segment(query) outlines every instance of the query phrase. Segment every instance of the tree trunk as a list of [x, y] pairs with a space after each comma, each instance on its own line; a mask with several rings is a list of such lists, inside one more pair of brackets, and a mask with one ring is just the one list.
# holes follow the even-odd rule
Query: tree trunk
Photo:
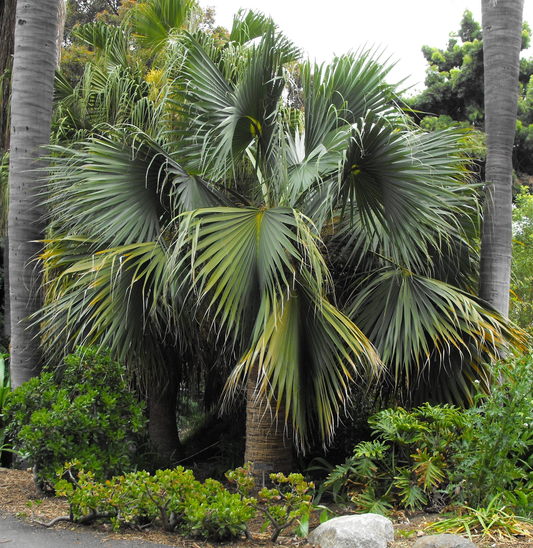
[[56, 67], [58, 71], [60, 69], [61, 57], [66, 15], [66, 0], [59, 0], [58, 11], [57, 35], [56, 38]]
[[280, 403], [278, 412], [276, 413], [276, 401], [272, 401], [269, 406], [257, 392], [258, 370], [257, 364], [250, 372], [247, 383], [246, 428], [245, 462], [254, 462], [253, 474], [260, 477], [264, 468], [266, 478], [273, 472], [282, 472], [286, 474], [292, 472], [292, 423], [285, 424], [285, 417], [286, 407], [284, 398]]
[[9, 287], [10, 287], [9, 280], [9, 240], [7, 232], [4, 239], [3, 261], [4, 275], [4, 281], [3, 279], [4, 287], [4, 329], [3, 333], [4, 337], [8, 340], [10, 339], [11, 331], [11, 317], [10, 310]]
[[482, 0], [482, 12], [484, 68], [485, 120], [487, 154], [486, 169], [486, 198], [484, 206], [484, 217], [481, 252], [480, 275], [480, 297], [492, 304], [504, 316], [508, 317], [512, 250], [512, 154], [516, 124], [522, 23], [524, 0]]
[[47, 153], [41, 146], [49, 144], [50, 134], [55, 67], [58, 0], [26, 0], [17, 4], [15, 35], [15, 51], [13, 69], [11, 111], [8, 232], [9, 236], [9, 265], [11, 328], [11, 366], [12, 384], [14, 388], [40, 372], [39, 327], [28, 328], [27, 318], [40, 308], [38, 267], [32, 262], [41, 252], [43, 245], [37, 242], [44, 237], [43, 207], [38, 202], [36, 190], [43, 179], [43, 173], [34, 170], [47, 166], [40, 158]]
[[15, 14], [16, 6], [16, 0], [0, 0], [0, 78], [2, 78], [0, 82], [0, 157], [9, 147], [9, 112], [11, 80], [11, 75], [14, 47]]
[[177, 383], [171, 380], [164, 386], [159, 388], [157, 383], [149, 387], [148, 392], [149, 418], [149, 433], [151, 441], [160, 453], [175, 462], [179, 460], [182, 456], [182, 446], [179, 437], [176, 422], [176, 418], [178, 387]]

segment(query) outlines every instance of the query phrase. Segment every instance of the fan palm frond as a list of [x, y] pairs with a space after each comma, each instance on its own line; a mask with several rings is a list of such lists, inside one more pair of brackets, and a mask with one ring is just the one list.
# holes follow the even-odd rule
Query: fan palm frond
[[[34, 320], [40, 322], [43, 336], [43, 345], [52, 361], [56, 361], [60, 353], [78, 345], [95, 345], [108, 346], [119, 359], [141, 358], [154, 367], [164, 362], [161, 351], [161, 341], [170, 334], [174, 344], [183, 344], [184, 338], [179, 336], [186, 322], [180, 297], [174, 292], [172, 300], [166, 302], [159, 298], [163, 291], [161, 277], [166, 260], [165, 249], [155, 242], [137, 243], [95, 252], [95, 242], [81, 237], [57, 237], [48, 241], [43, 258], [43, 262], [48, 272], [57, 272], [48, 283], [45, 306]], [[169, 330], [171, 323], [175, 329]]]
[[266, 28], [272, 25], [272, 20], [262, 13], [251, 10], [240, 9], [234, 17], [232, 27], [230, 32], [229, 41], [242, 45], [263, 35]]
[[285, 83], [282, 70], [283, 63], [294, 59], [299, 51], [282, 36], [275, 32], [273, 25], [265, 29], [260, 42], [245, 51], [246, 62], [237, 82], [228, 81], [221, 70], [192, 36], [188, 37], [188, 51], [183, 76], [184, 96], [189, 126], [180, 128], [180, 136], [187, 135], [189, 145], [184, 151], [184, 155], [196, 158], [197, 164], [203, 170], [211, 171], [215, 178], [226, 173], [231, 165], [251, 146], [266, 159], [272, 155], [273, 136], [276, 132], [277, 111]]
[[308, 430], [311, 416], [318, 421], [319, 438], [325, 443], [331, 440], [339, 411], [345, 404], [355, 380], [364, 383], [380, 374], [381, 363], [377, 354], [370, 343], [357, 327], [322, 296], [312, 281], [305, 275], [300, 276], [288, 295], [273, 301], [265, 295], [262, 299], [249, 350], [245, 353], [226, 383], [226, 404], [237, 387], [242, 385], [242, 377], [249, 374], [254, 366], [258, 366], [259, 372], [255, 397], [260, 400], [286, 402], [286, 421], [292, 421], [296, 437], [304, 447], [311, 437]]
[[179, 220], [180, 234], [174, 247], [179, 261], [169, 261], [169, 280], [177, 272], [181, 271], [185, 262], [190, 261], [195, 289], [211, 310], [221, 327], [238, 334], [249, 329], [250, 317], [255, 317], [263, 294], [275, 301], [292, 290], [296, 274], [304, 268], [311, 274], [318, 288], [331, 282], [325, 264], [317, 245], [319, 238], [311, 222], [296, 211], [288, 208], [275, 208], [264, 210], [253, 208], [210, 208], [197, 210], [182, 215]]
[[307, 62], [302, 65], [301, 73], [305, 106], [305, 145], [306, 155], [310, 154], [318, 147], [331, 140], [331, 134], [335, 135], [338, 128], [356, 123], [369, 111], [382, 115], [391, 109], [394, 87], [386, 84], [384, 78], [392, 67], [380, 61], [372, 51], [363, 51], [336, 58], [330, 65], [320, 67]]
[[135, 128], [115, 129], [108, 136], [91, 140], [72, 148], [56, 147], [52, 149], [57, 156], [53, 158], [54, 165], [50, 169], [49, 185], [44, 194], [50, 213], [50, 229], [59, 233], [82, 234], [113, 247], [138, 242], [155, 241], [179, 213], [195, 207], [215, 206], [232, 203], [202, 179], [191, 176], [162, 148], [147, 135]]
[[[356, 297], [346, 313], [354, 321], [373, 343], [397, 382], [403, 382], [408, 392], [419, 381], [421, 373], [431, 364], [439, 363], [451, 365], [448, 359], [452, 355], [456, 360], [454, 366], [454, 377], [462, 376], [464, 363], [478, 363], [478, 375], [486, 375], [481, 361], [495, 359], [511, 345], [524, 350], [527, 346], [524, 333], [509, 324], [485, 303], [481, 303], [474, 297], [454, 287], [440, 281], [417, 275], [404, 268], [388, 266], [371, 273], [362, 282]], [[456, 395], [455, 400], [461, 400], [460, 395]]]
[[171, 38], [173, 30], [186, 28], [191, 14], [196, 4], [195, 0], [148, 0], [137, 4], [132, 20], [136, 39], [140, 42], [142, 46], [148, 48], [155, 54], [162, 50]]
[[129, 44], [123, 28], [110, 26], [101, 21], [94, 22], [79, 26], [73, 30], [73, 35], [95, 49], [97, 53], [103, 57], [106, 63], [112, 66], [117, 66], [128, 67], [128, 58]]

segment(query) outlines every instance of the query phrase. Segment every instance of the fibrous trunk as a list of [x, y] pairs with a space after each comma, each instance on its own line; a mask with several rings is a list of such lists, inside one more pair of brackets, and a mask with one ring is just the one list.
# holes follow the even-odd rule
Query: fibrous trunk
[[282, 472], [286, 474], [292, 472], [292, 450], [293, 446], [292, 425], [290, 421], [285, 422], [286, 405], [283, 397], [279, 402], [275, 400], [267, 402], [265, 396], [258, 392], [258, 368], [256, 364], [250, 372], [247, 383], [246, 428], [246, 439], [245, 462], [254, 462], [254, 475], [262, 476], [264, 469], [266, 479], [271, 472]]

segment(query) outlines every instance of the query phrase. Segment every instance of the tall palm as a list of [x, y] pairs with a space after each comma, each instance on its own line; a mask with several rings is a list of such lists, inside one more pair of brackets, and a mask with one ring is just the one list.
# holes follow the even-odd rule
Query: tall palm
[[44, 237], [43, 208], [38, 203], [36, 190], [43, 176], [35, 169], [43, 164], [38, 162], [45, 154], [41, 146], [49, 144], [55, 62], [58, 0], [32, 0], [17, 3], [11, 108], [11, 118], [8, 231], [9, 235], [9, 265], [11, 332], [11, 367], [12, 383], [15, 388], [40, 371], [39, 329], [28, 327], [25, 320], [42, 305], [36, 294], [39, 283], [35, 266], [32, 262], [41, 251], [43, 245], [36, 243]]
[[[169, 89], [157, 132], [150, 136], [132, 127], [115, 128], [104, 137], [86, 140], [58, 153], [48, 193], [53, 235], [44, 258], [47, 271], [59, 273], [51, 279], [48, 302], [41, 315], [46, 343], [55, 348], [59, 340], [97, 341], [143, 358], [156, 350], [158, 337], [171, 337], [185, 346], [199, 324], [215, 331], [236, 364], [227, 381], [226, 404], [248, 384], [248, 452], [257, 462], [281, 467], [271, 435], [285, 439], [290, 430], [304, 448], [316, 432], [325, 443], [332, 437], [338, 413], [349, 397], [354, 381], [379, 376], [414, 386], [431, 363], [451, 368], [458, 381], [450, 392], [455, 398], [468, 397], [471, 379], [485, 377], [479, 359], [493, 355], [509, 341], [523, 342], [497, 313], [484, 309], [472, 296], [478, 216], [474, 187], [465, 183], [467, 175], [461, 155], [461, 134], [454, 131], [424, 135], [409, 128], [397, 104], [394, 88], [384, 83], [388, 70], [368, 52], [340, 57], [325, 68], [302, 63], [303, 111], [293, 110], [284, 103], [285, 65], [294, 61], [299, 51], [270, 24], [263, 26], [261, 41], [252, 44], [233, 41], [221, 47], [204, 35], [184, 35], [175, 79]], [[393, 327], [389, 338], [378, 326]], [[380, 309], [384, 318], [367, 314]], [[383, 355], [385, 370], [374, 346]]]
[[[95, 49], [95, 61], [87, 66], [81, 81], [74, 90], [59, 73], [56, 80], [56, 104], [53, 127], [55, 143], [76, 143], [116, 126], [132, 124], [148, 133], [152, 133], [162, 112], [164, 88], [146, 80], [146, 68], [132, 53], [131, 31], [128, 26], [110, 27], [98, 22], [80, 27], [72, 33]], [[175, 336], [167, 336], [161, 330], [146, 328], [141, 336], [131, 321], [122, 320], [134, 309], [132, 292], [122, 295], [122, 303], [131, 303], [115, 317], [121, 318], [122, 326], [111, 345], [114, 353], [132, 367], [142, 371], [142, 379], [147, 398], [150, 419], [149, 426], [151, 440], [161, 453], [178, 458], [182, 450], [176, 425], [176, 403], [180, 382], [185, 376], [186, 348], [176, 342]], [[77, 231], [77, 222], [83, 222], [85, 237], [95, 230], [100, 242], [86, 247], [78, 245], [78, 251], [93, 253], [97, 248], [130, 243], [131, 239], [139, 243], [157, 238], [164, 220], [161, 207], [153, 209], [138, 193], [143, 194], [144, 174], [136, 188], [135, 181], [112, 170], [109, 174], [119, 189], [111, 199], [113, 206], [128, 209], [128, 200], [120, 196], [120, 189], [132, 191], [130, 206], [136, 202], [143, 211], [133, 219], [141, 229], [132, 229], [121, 213], [116, 219], [117, 223], [109, 226], [106, 234], [99, 233], [95, 225], [103, 219], [90, 213], [85, 220], [80, 221], [84, 206], [88, 205], [86, 191], [76, 187], [66, 189], [79, 204], [72, 211], [69, 207], [49, 225], [49, 232], [56, 237], [72, 226]], [[98, 333], [92, 332], [92, 337], [64, 337], [64, 345], [53, 347], [44, 339], [46, 354], [50, 362], [57, 363], [60, 353], [68, 352], [75, 344], [107, 341], [102, 335], [102, 326], [97, 326]], [[54, 263], [56, 251], [49, 249], [46, 256], [48, 276], [61, 274], [63, 269]], [[57, 296], [52, 286], [47, 292], [47, 303]], [[63, 325], [60, 318], [52, 331], [58, 333]], [[89, 204], [92, 208], [102, 211], [100, 202]], [[49, 205], [53, 209], [56, 197], [49, 196]], [[130, 344], [134, 336], [139, 336], [135, 344]], [[110, 334], [117, 327], [109, 325]], [[98, 167], [105, 170], [105, 162]]]
[[[143, 130], [134, 159], [141, 153], [143, 139], [157, 146], [150, 138], [165, 110], [165, 95], [171, 75], [176, 69], [172, 65], [179, 56], [180, 46], [174, 43], [162, 52], [160, 43], [166, 37], [182, 32], [179, 27], [191, 18], [186, 14], [194, 5], [190, 2], [180, 8], [176, 2], [149, 2], [139, 6], [139, 14], [134, 11], [133, 31], [145, 42], [157, 46], [158, 62], [146, 78], [146, 69], [131, 52], [135, 51], [136, 43], [131, 41], [131, 30], [126, 24], [116, 29], [96, 22], [76, 29], [75, 35], [96, 50], [96, 61], [87, 66], [82, 80], [74, 90], [59, 73], [56, 82], [56, 107], [54, 115], [54, 141], [60, 143], [73, 142], [75, 147], [93, 135], [110, 130], [111, 126], [134, 126]], [[180, 447], [176, 426], [176, 401], [179, 384], [191, 376], [184, 371], [192, 361], [190, 350], [194, 345], [194, 334], [188, 329], [187, 337], [176, 338], [179, 326], [174, 330], [160, 317], [151, 328], [144, 319], [139, 332], [132, 321], [125, 321], [124, 317], [133, 310], [134, 292], [130, 292], [126, 283], [124, 294], [119, 298], [115, 287], [113, 294], [117, 301], [130, 304], [118, 314], [115, 310], [117, 324], [86, 327], [91, 322], [81, 311], [78, 320], [87, 322], [83, 332], [67, 334], [64, 323], [70, 316], [54, 316], [47, 326], [44, 344], [48, 359], [53, 362], [75, 345], [102, 341], [110, 345], [117, 356], [142, 370], [148, 395], [150, 419], [149, 427], [152, 441], [164, 453], [178, 455]], [[138, 180], [129, 171], [123, 176], [104, 161], [97, 168], [107, 172], [111, 185], [104, 187], [99, 179], [93, 185], [66, 186], [48, 196], [48, 205], [52, 213], [49, 231], [56, 241], [71, 230], [78, 234], [82, 226], [84, 237], [99, 238], [89, 246], [81, 246], [79, 237], [69, 242], [77, 261], [86, 253], [92, 254], [97, 249], [156, 239], [170, 222], [169, 211], [173, 211], [174, 202], [169, 199], [158, 207], [154, 200], [159, 200], [157, 188], [145, 188], [145, 174], [148, 164], [141, 161]], [[47, 303], [55, 302], [58, 296], [55, 283], [59, 281], [64, 301], [71, 298], [76, 279], [64, 272], [64, 262], [56, 262], [57, 254], [66, 251], [64, 245], [60, 250], [51, 243], [45, 255], [45, 270], [48, 274]], [[99, 155], [113, 154], [107, 141], [102, 140]], [[91, 161], [91, 156], [80, 155], [77, 169]], [[109, 208], [101, 208], [104, 194], [108, 197]], [[133, 146], [127, 135], [131, 131], [123, 133], [126, 146]], [[134, 217], [130, 208], [136, 202], [139, 208]], [[227, 202], [211, 202], [202, 196], [202, 205]], [[156, 37], [149, 40], [152, 25], [156, 30]], [[161, 12], [164, 17], [164, 26], [155, 16]], [[250, 39], [244, 30], [240, 42]], [[201, 361], [196, 354], [194, 361], [197, 369]], [[105, 234], [97, 224], [104, 223]], [[188, 207], [194, 207], [194, 202], [186, 202]], [[139, 301], [139, 311], [146, 305]], [[173, 50], [174, 61], [168, 60]], [[124, 196], [131, 191], [130, 201]], [[154, 81], [152, 74], [160, 75]], [[112, 218], [118, 222], [108, 224]], [[123, 162], [129, 161], [126, 153]], [[182, 313], [181, 325], [186, 315]], [[121, 154], [115, 150], [115, 158]]]
[[523, 0], [482, 0], [483, 49], [484, 59], [485, 124], [486, 132], [487, 157], [486, 168], [486, 197], [484, 213], [484, 226], [481, 253], [480, 282], [480, 296], [492, 305], [504, 315], [508, 315], [509, 305], [512, 241], [512, 154], [516, 124], [518, 99], [520, 56], [522, 38]]

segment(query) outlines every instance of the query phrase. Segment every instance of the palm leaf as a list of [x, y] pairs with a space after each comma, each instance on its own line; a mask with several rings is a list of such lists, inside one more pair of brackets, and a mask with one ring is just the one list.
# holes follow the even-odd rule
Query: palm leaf
[[263, 35], [266, 28], [272, 25], [272, 20], [262, 13], [249, 10], [240, 9], [233, 19], [232, 29], [231, 29], [229, 38], [230, 42], [234, 42], [240, 45], [242, 45]]
[[80, 233], [107, 243], [112, 247], [138, 242], [155, 241], [169, 222], [182, 211], [194, 207], [216, 205], [229, 203], [222, 195], [200, 178], [192, 177], [157, 144], [143, 132], [117, 130], [108, 136], [85, 142], [82, 147], [66, 149], [57, 146], [53, 150], [58, 154], [51, 169], [50, 184], [45, 194], [52, 221], [50, 228], [61, 232]]
[[110, 26], [101, 21], [97, 21], [76, 27], [73, 31], [73, 35], [87, 44], [93, 47], [98, 53], [104, 57], [105, 61], [111, 65], [116, 65], [126, 67], [128, 66], [128, 58], [129, 44], [123, 28]]
[[483, 360], [494, 359], [511, 344], [519, 348], [526, 347], [523, 333], [506, 322], [503, 318], [473, 297], [445, 283], [414, 274], [403, 268], [390, 266], [372, 273], [362, 282], [357, 295], [348, 310], [348, 314], [374, 344], [397, 383], [401, 384], [407, 391], [414, 390], [426, 369], [432, 364], [431, 372], [437, 374], [439, 368], [453, 367], [453, 376], [459, 379], [455, 384], [458, 393], [449, 395], [453, 401], [470, 400], [471, 382], [476, 378], [486, 381], [488, 373], [482, 364]]
[[394, 87], [386, 84], [384, 79], [391, 67], [381, 64], [370, 50], [356, 53], [336, 58], [331, 65], [325, 67], [304, 63], [301, 70], [305, 108], [305, 148], [307, 156], [330, 139], [330, 134], [341, 127], [354, 124], [369, 111], [379, 114], [390, 110]]
[[[94, 252], [94, 242], [74, 237], [65, 237], [49, 240], [42, 259], [48, 272], [58, 273], [48, 284], [45, 305], [35, 319], [41, 326], [44, 347], [51, 361], [56, 361], [60, 354], [78, 345], [99, 345], [109, 347], [118, 358], [124, 360], [141, 359], [154, 368], [164, 363], [162, 352], [163, 341], [171, 335], [171, 344], [183, 344], [184, 338], [179, 336], [187, 321], [179, 291], [180, 284], [175, 285], [172, 294], [165, 285], [166, 302], [159, 297], [163, 294], [162, 278], [166, 257], [165, 249], [155, 242], [139, 243]], [[169, 331], [169, 325], [173, 325], [175, 329]]]
[[317, 247], [318, 237], [309, 221], [296, 211], [286, 208], [274, 208], [266, 210], [250, 208], [209, 208], [190, 212], [180, 216], [180, 234], [173, 249], [179, 260], [169, 260], [168, 279], [172, 279], [173, 273], [181, 271], [185, 262], [190, 261], [194, 270], [195, 284], [194, 288], [202, 299], [207, 299], [207, 305], [222, 327], [237, 333], [250, 328], [249, 317], [254, 318], [260, 305], [261, 295], [268, 295], [271, 300], [277, 300], [281, 294], [288, 294], [294, 286], [294, 276], [303, 268], [308, 269], [319, 288], [329, 282], [329, 276], [322, 257]]
[[195, 5], [194, 0], [147, 0], [144, 2], [138, 3], [135, 10], [133, 18], [134, 35], [143, 47], [147, 48], [155, 54], [162, 50], [166, 45], [171, 36], [171, 30], [186, 28]]
[[242, 380], [257, 363], [260, 372], [257, 380], [256, 397], [268, 401], [279, 401], [286, 400], [286, 421], [292, 420], [296, 437], [304, 447], [312, 437], [308, 429], [310, 421], [316, 418], [320, 438], [324, 443], [331, 440], [338, 412], [346, 402], [354, 379], [367, 379], [379, 373], [380, 361], [371, 344], [351, 321], [322, 297], [314, 284], [305, 276], [298, 276], [298, 281], [287, 296], [273, 300], [265, 296], [261, 299], [261, 306], [256, 321], [251, 345], [229, 378], [226, 386], [227, 398], [242, 384]]
[[210, 170], [214, 178], [224, 175], [233, 163], [251, 146], [255, 144], [261, 156], [261, 163], [270, 158], [276, 132], [276, 114], [285, 83], [282, 71], [283, 63], [293, 60], [298, 52], [285, 38], [275, 33], [274, 27], [266, 27], [260, 43], [246, 49], [246, 63], [236, 82], [226, 79], [223, 72], [192, 36], [187, 39], [188, 52], [183, 75], [184, 98], [185, 103], [181, 108], [187, 111], [187, 119], [192, 121], [185, 127], [178, 127], [179, 135], [186, 138], [190, 145], [183, 150], [184, 156], [196, 158], [196, 163], [203, 171]]

